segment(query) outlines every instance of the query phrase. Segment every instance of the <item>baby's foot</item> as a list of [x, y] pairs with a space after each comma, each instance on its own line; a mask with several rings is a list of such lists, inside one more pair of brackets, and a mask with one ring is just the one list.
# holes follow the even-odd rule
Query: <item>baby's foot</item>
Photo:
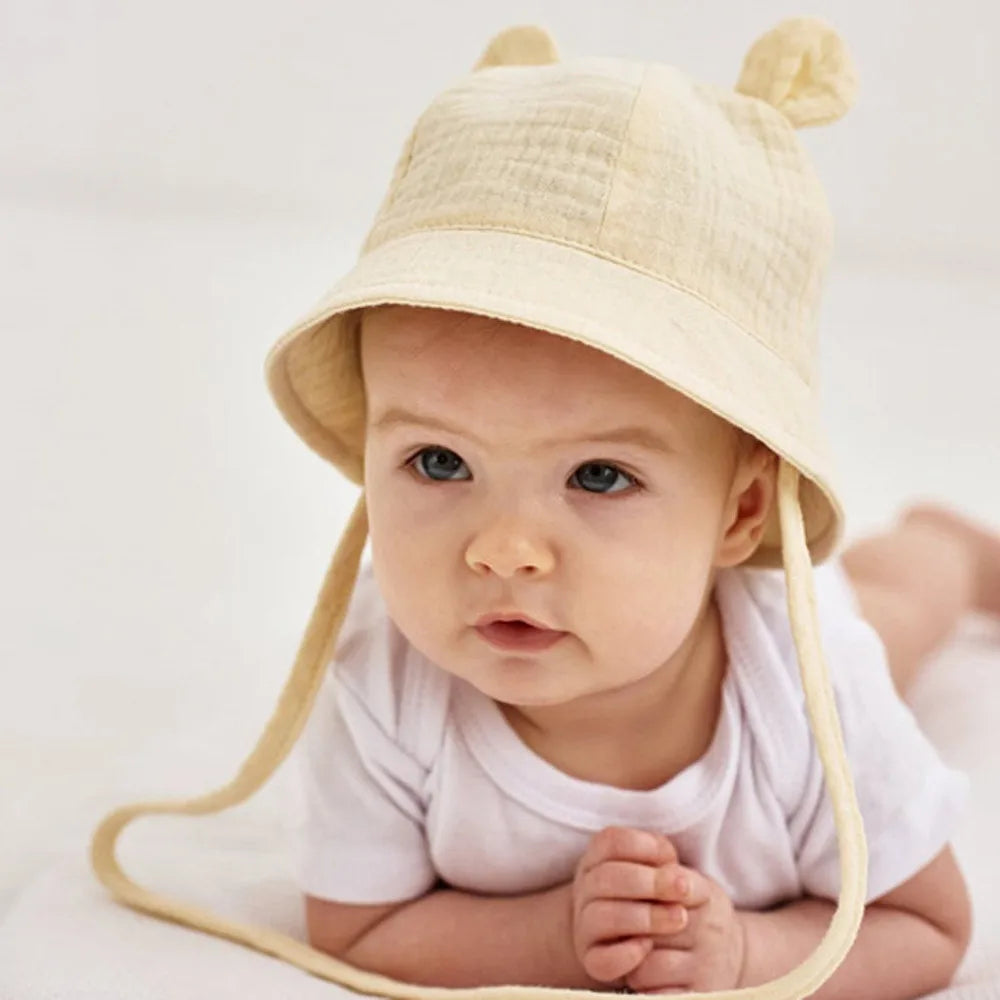
[[974, 602], [977, 609], [988, 614], [1000, 616], [1000, 534], [969, 519], [951, 508], [931, 503], [917, 503], [907, 508], [900, 517], [902, 525], [908, 522], [931, 524], [964, 540], [975, 557], [977, 576]]

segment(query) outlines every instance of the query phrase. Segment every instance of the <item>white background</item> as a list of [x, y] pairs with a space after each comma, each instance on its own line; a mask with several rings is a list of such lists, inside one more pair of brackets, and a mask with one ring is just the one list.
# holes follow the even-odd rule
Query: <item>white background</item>
[[175, 0], [138, 3], [0, 1], [0, 641], [0, 911], [29, 880], [66, 852], [84, 853], [91, 828], [108, 808], [138, 798], [198, 794], [227, 781], [257, 739], [286, 674], [356, 491], [295, 438], [266, 394], [262, 363], [269, 347], [354, 261], [411, 122], [436, 92], [470, 68], [493, 33], [511, 24], [536, 21], [551, 30], [564, 54], [622, 55], [673, 63], [708, 81], [733, 84], [751, 42], [785, 16], [809, 12], [829, 19], [849, 43], [861, 80], [858, 105], [839, 123], [800, 133], [828, 190], [839, 232], [821, 323], [824, 403], [849, 519], [849, 538], [887, 524], [905, 500], [918, 495], [948, 501], [1000, 528], [1000, 286], [1000, 72], [991, 43], [1000, 33], [1000, 7], [982, 0], [929, 4], [843, 0], [803, 8], [770, 2], [481, 3]]

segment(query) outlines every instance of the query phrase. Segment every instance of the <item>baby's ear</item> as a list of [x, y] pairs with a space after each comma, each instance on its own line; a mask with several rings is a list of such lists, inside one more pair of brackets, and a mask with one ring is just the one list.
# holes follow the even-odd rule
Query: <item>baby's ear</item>
[[759, 38], [747, 53], [735, 89], [740, 93], [762, 99], [784, 114], [794, 127], [825, 124], [838, 120], [854, 104], [857, 88], [857, 74], [843, 41], [830, 25], [820, 18], [788, 18]]
[[510, 65], [542, 65], [559, 62], [560, 58], [554, 41], [545, 29], [536, 25], [516, 25], [503, 30], [492, 39], [473, 68], [474, 71], [493, 66]]

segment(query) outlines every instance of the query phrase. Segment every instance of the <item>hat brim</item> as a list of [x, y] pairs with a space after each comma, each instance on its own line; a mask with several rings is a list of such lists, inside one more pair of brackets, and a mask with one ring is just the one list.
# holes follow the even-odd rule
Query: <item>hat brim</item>
[[[347, 314], [364, 307], [392, 303], [467, 311], [540, 329], [592, 346], [648, 373], [759, 439], [801, 472], [800, 500], [810, 557], [818, 565], [836, 548], [843, 534], [844, 514], [831, 482], [831, 460], [812, 389], [787, 361], [699, 296], [623, 262], [571, 245], [518, 232], [480, 229], [424, 229], [371, 248], [270, 350], [265, 365], [268, 386], [282, 414], [307, 444], [359, 485], [363, 480], [364, 408], [355, 337], [348, 336]], [[747, 564], [781, 567], [780, 524], [773, 508], [758, 550]]]

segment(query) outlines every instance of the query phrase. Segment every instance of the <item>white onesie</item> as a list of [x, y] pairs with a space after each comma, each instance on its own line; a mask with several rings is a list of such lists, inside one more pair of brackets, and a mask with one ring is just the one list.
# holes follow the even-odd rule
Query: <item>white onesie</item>
[[[611, 824], [654, 829], [672, 838], [681, 862], [717, 880], [738, 908], [761, 909], [806, 894], [836, 899], [840, 882], [836, 835], [819, 759], [810, 732], [787, 612], [783, 570], [734, 568], [719, 570], [717, 596], [729, 660], [717, 730], [705, 755], [655, 790], [627, 790], [571, 777], [538, 756], [522, 742], [493, 701], [467, 682], [444, 672], [412, 647], [388, 616], [369, 563], [363, 563], [337, 645], [306, 728], [293, 750], [293, 814], [289, 824], [294, 872], [303, 893], [343, 902], [382, 903], [419, 897], [439, 882], [478, 894], [523, 894], [569, 880], [592, 834]], [[951, 839], [968, 795], [969, 778], [944, 763], [894, 689], [880, 637], [863, 618], [838, 560], [813, 568], [821, 633], [869, 847], [868, 902], [898, 886], [928, 863]]]

